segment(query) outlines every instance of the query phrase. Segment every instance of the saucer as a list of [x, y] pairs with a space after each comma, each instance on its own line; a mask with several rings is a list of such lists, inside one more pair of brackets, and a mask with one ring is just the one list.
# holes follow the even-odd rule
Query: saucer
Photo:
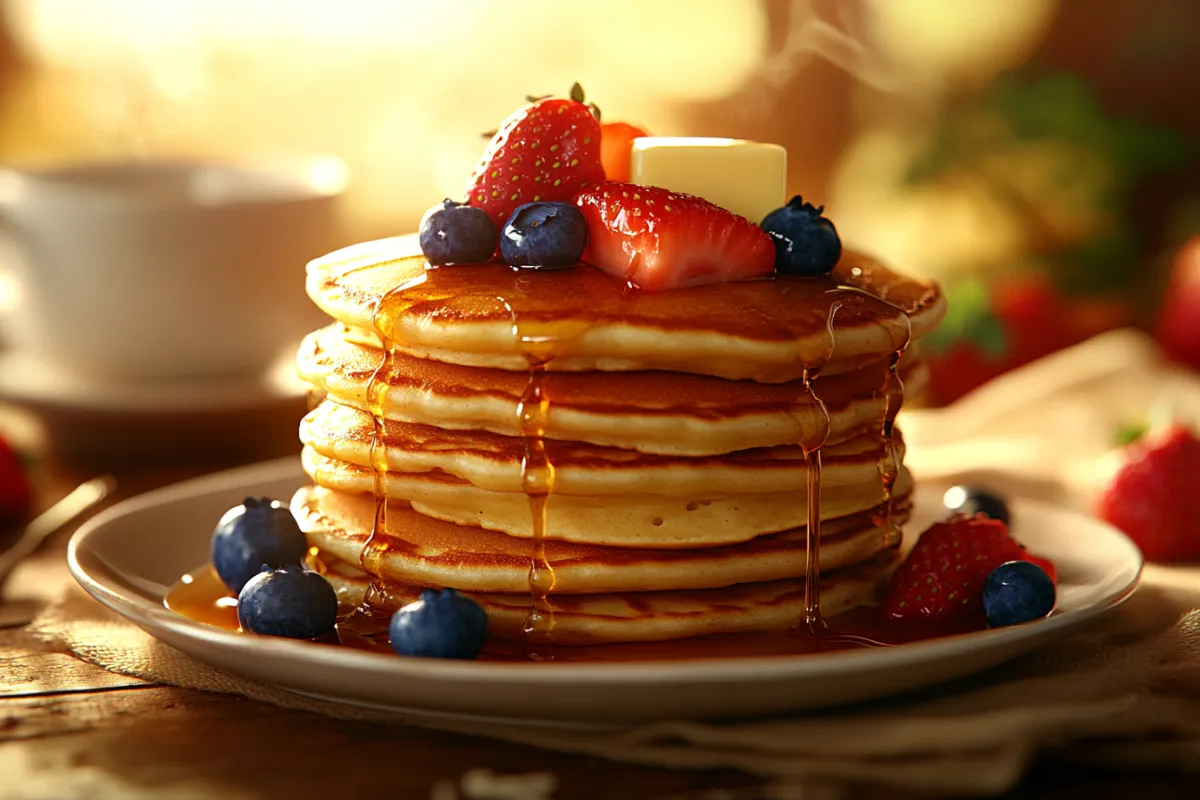
[[226, 409], [242, 409], [274, 405], [305, 395], [309, 387], [296, 374], [294, 348], [282, 354], [276, 363], [259, 376], [249, 378], [136, 381], [104, 381], [66, 374], [31, 354], [13, 351], [0, 354], [0, 401], [37, 408], [123, 414], [180, 413]]
[[[726, 718], [792, 712], [870, 700], [947, 682], [997, 665], [1067, 635], [1130, 597], [1142, 569], [1139, 551], [1123, 534], [1103, 523], [1068, 510], [1018, 498], [1012, 502], [1016, 536], [1032, 550], [1055, 561], [1059, 572], [1058, 604], [1052, 616], [1027, 624], [886, 647], [803, 655], [704, 658], [632, 662], [465, 662], [401, 657], [313, 643], [243, 635], [191, 620], [163, 607], [163, 597], [172, 582], [205, 562], [213, 525], [223, 512], [249, 495], [286, 499], [308, 480], [294, 457], [210, 475], [127, 500], [87, 522], [71, 539], [67, 562], [74, 577], [90, 595], [165, 643], [229, 673], [305, 695], [402, 714], [411, 721], [451, 723], [471, 720], [574, 727], [611, 727], [665, 719]], [[916, 512], [906, 531], [910, 541], [942, 512], [937, 491], [920, 488], [914, 495]]]

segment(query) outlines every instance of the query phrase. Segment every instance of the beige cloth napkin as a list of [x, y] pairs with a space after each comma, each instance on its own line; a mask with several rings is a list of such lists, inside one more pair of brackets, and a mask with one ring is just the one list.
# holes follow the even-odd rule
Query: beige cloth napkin
[[[1200, 569], [1149, 567], [1136, 595], [1124, 606], [1082, 632], [1017, 661], [935, 691], [847, 709], [740, 722], [674, 722], [646, 725], [616, 733], [548, 731], [516, 725], [455, 723], [445, 729], [617, 760], [681, 768], [733, 767], [762, 776], [782, 798], [818, 781], [827, 791], [845, 781], [868, 782], [938, 794], [998, 794], [1018, 782], [1035, 754], [1112, 765], [1200, 768], [1200, 611]], [[1197, 403], [1196, 378], [1171, 372], [1155, 364], [1153, 346], [1135, 333], [1120, 333], [1099, 339], [1008, 377], [950, 410], [910, 413], [908, 439], [917, 475], [936, 481], [979, 470], [995, 483], [1064, 498], [1083, 506], [1096, 484], [1096, 463], [1109, 440], [1088, 427], [1143, 413], [1160, 397], [1180, 393]], [[161, 683], [241, 695], [265, 702], [349, 718], [404, 722], [404, 717], [308, 699], [218, 671], [166, 646], [75, 591], [32, 623], [32, 632], [46, 644], [107, 669]], [[1137, 392], [1121, 389], [1129, 374], [1124, 368], [1139, 370]], [[1002, 451], [976, 452], [967, 441]]]

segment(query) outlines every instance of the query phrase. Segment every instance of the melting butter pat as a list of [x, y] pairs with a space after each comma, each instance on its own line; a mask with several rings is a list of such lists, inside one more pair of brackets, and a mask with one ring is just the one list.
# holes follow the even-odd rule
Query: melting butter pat
[[733, 139], [690, 137], [643, 137], [633, 140], [631, 160], [631, 182], [698, 196], [740, 215], [757, 224], [771, 211], [784, 205], [786, 198], [787, 153], [781, 145]]

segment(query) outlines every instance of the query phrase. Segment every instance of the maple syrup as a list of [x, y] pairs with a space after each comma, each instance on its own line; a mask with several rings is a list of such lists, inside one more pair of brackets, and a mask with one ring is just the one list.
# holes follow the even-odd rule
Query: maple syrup
[[803, 617], [800, 621], [801, 630], [812, 636], [826, 634], [827, 626], [821, 614], [820, 595], [821, 478], [822, 474], [821, 450], [828, 438], [830, 430], [830, 419], [828, 408], [816, 392], [815, 382], [821, 370], [832, 356], [835, 345], [835, 317], [842, 304], [835, 302], [829, 306], [825, 327], [828, 344], [818, 361], [805, 366], [802, 381], [807, 401], [815, 407], [823, 424], [819, 424], [809, 436], [802, 438], [800, 445], [805, 457], [807, 482], [806, 549], [805, 593]]
[[[527, 381], [517, 407], [517, 427], [522, 443], [521, 485], [529, 503], [532, 531], [528, 586], [532, 603], [524, 627], [530, 644], [550, 642], [555, 616], [550, 598], [555, 584], [554, 571], [545, 554], [547, 508], [554, 490], [555, 469], [547, 454], [545, 431], [551, 402], [546, 390], [548, 367], [558, 355], [566, 338], [579, 335], [595, 319], [587, 318], [564, 335], [565, 323], [545, 318], [547, 294], [555, 296], [554, 283], [576, 286], [598, 282], [612, 287], [606, 277], [584, 267], [531, 274], [499, 265], [440, 270], [427, 266], [423, 273], [383, 295], [372, 312], [372, 326], [385, 355], [369, 381], [367, 394], [374, 425], [370, 459], [375, 480], [376, 520], [360, 564], [374, 578], [363, 605], [367, 611], [386, 599], [386, 583], [379, 579], [383, 555], [396, 544], [388, 529], [386, 491], [388, 465], [384, 435], [384, 393], [396, 378], [398, 349], [393, 339], [402, 315], [418, 304], [426, 307], [455, 298], [459, 302], [469, 287], [462, 280], [483, 281], [483, 292], [510, 320], [514, 344], [528, 364]], [[807, 468], [805, 607], [795, 630], [841, 644], [876, 645], [878, 640], [832, 631], [820, 614], [820, 535], [822, 450], [830, 431], [830, 414], [817, 390], [818, 378], [836, 349], [836, 318], [843, 314], [851, 325], [873, 322], [884, 327], [891, 344], [883, 385], [879, 390], [884, 400], [879, 429], [885, 451], [879, 467], [884, 499], [872, 521], [885, 528], [885, 545], [899, 546], [900, 534], [893, 518], [892, 491], [900, 469], [895, 448], [894, 421], [903, 401], [903, 384], [898, 367], [911, 338], [911, 323], [904, 310], [860, 286], [820, 278], [786, 282], [780, 292], [794, 295], [777, 318], [759, 317], [755, 332], [777, 339], [798, 339], [819, 329], [824, 335], [821, 345], [803, 358], [802, 395], [794, 403], [796, 419], [805, 410], [801, 447]], [[619, 286], [620, 307], [645, 295], [627, 284]], [[850, 270], [850, 278], [861, 277], [862, 270]], [[486, 310], [477, 305], [471, 311], [477, 315]]]
[[[521, 487], [529, 502], [532, 531], [528, 586], [532, 603], [524, 629], [531, 643], [548, 643], [555, 622], [550, 598], [556, 578], [545, 553], [547, 505], [554, 490], [555, 469], [549, 458], [544, 437], [550, 402], [545, 386], [547, 369], [564, 340], [581, 332], [582, 326], [546, 325], [522, 312], [532, 293], [537, 290], [537, 276], [523, 276], [514, 281], [510, 292], [496, 294], [493, 301], [509, 313], [514, 341], [528, 363], [528, 381], [517, 407], [517, 424], [524, 452], [521, 464]], [[429, 264], [423, 273], [383, 294], [373, 309], [371, 323], [384, 355], [367, 383], [367, 406], [374, 422], [369, 456], [374, 482], [376, 512], [372, 531], [361, 553], [360, 566], [373, 579], [357, 615], [373, 617], [377, 609], [388, 604], [387, 582], [382, 579], [384, 556], [401, 543], [388, 527], [387, 479], [389, 468], [386, 444], [386, 393], [398, 377], [403, 343], [395, 341], [403, 317], [413, 306], [448, 300], [457, 290], [455, 280], [441, 281], [441, 277], [461, 267], [437, 268]], [[491, 269], [508, 270], [507, 266], [493, 265]]]
[[520, 480], [531, 514], [531, 550], [527, 584], [531, 601], [530, 609], [523, 627], [527, 643], [532, 646], [526, 655], [537, 660], [553, 659], [553, 652], [535, 646], [551, 644], [555, 619], [551, 597], [556, 581], [554, 570], [546, 555], [548, 504], [555, 488], [555, 467], [548, 455], [545, 435], [551, 400], [547, 392], [548, 368], [564, 347], [587, 328], [586, 324], [547, 323], [524, 312], [525, 302], [539, 291], [539, 274], [512, 267], [521, 276], [515, 282], [516, 294], [496, 297], [510, 315], [513, 342], [528, 364], [527, 382], [517, 407], [517, 426], [523, 450]]
[[530, 506], [532, 530], [530, 565], [528, 575], [528, 585], [531, 598], [531, 607], [524, 625], [525, 634], [532, 639], [548, 640], [554, 626], [554, 612], [549, 597], [555, 585], [555, 573], [546, 556], [545, 541], [547, 518], [547, 504], [554, 489], [555, 469], [547, 455], [544, 437], [549, 400], [545, 392], [545, 363], [531, 358], [528, 386], [519, 403], [517, 413], [524, 454], [521, 464], [521, 486]]
[[[948, 621], [905, 623], [883, 620], [878, 608], [859, 608], [831, 617], [829, 626], [838, 633], [823, 636], [795, 635], [790, 631], [714, 635], [674, 641], [649, 643], [623, 643], [577, 646], [556, 645], [554, 652], [554, 662], [603, 661], [607, 662], [726, 658], [803, 656], [859, 648], [865, 640], [882, 647], [975, 632], [982, 626], [976, 621]], [[163, 604], [169, 609], [198, 622], [241, 633], [237, 618], [237, 599], [227, 590], [210, 566], [202, 567], [184, 576], [168, 591]], [[393, 653], [387, 638], [387, 620], [378, 616], [365, 616], [345, 608], [335, 633], [314, 641], [389, 654]], [[527, 643], [488, 640], [479, 660], [532, 663]]]
[[372, 579], [363, 602], [355, 613], [373, 617], [374, 610], [386, 604], [386, 584], [382, 577], [383, 558], [395, 544], [388, 523], [387, 488], [389, 469], [385, 430], [386, 421], [385, 410], [386, 394], [396, 375], [396, 346], [392, 339], [396, 324], [412, 303], [424, 294], [418, 295], [415, 290], [429, 282], [429, 270], [391, 289], [381, 296], [372, 312], [372, 328], [381, 345], [382, 357], [366, 386], [366, 401], [373, 423], [369, 453], [376, 507], [374, 525], [360, 555], [360, 566]]
[[805, 364], [803, 376], [804, 400], [818, 409], [826, 423], [816, 428], [800, 445], [805, 455], [807, 476], [807, 500], [805, 602], [803, 615], [794, 630], [810, 637], [825, 639], [827, 644], [840, 644], [848, 646], [883, 646], [885, 641], [857, 633], [832, 628], [822, 616], [820, 602], [820, 534], [821, 449], [829, 435], [829, 412], [816, 391], [815, 380], [836, 349], [836, 317], [851, 297], [883, 312], [875, 315], [875, 319], [885, 330], [891, 343], [884, 383], [880, 390], [884, 401], [879, 430], [884, 452], [879, 467], [884, 500], [873, 518], [874, 524], [884, 527], [884, 545], [889, 548], [899, 548], [902, 533], [894, 520], [893, 489], [900, 471], [895, 447], [894, 424], [904, 398], [904, 386], [899, 371], [899, 364], [911, 340], [911, 322], [904, 310], [858, 287], [840, 286], [828, 292], [837, 298], [829, 302], [825, 326], [827, 346], [823, 354], [814, 361]]
[[885, 545], [890, 548], [898, 548], [901, 542], [901, 532], [894, 521], [893, 506], [893, 491], [900, 467], [895, 444], [895, 421], [904, 401], [904, 384], [899, 372], [899, 364], [911, 341], [911, 321], [902, 312], [897, 323], [885, 323], [884, 327], [892, 339], [893, 352], [890, 357], [883, 387], [884, 408], [880, 433], [884, 446], [884, 456], [879, 465], [881, 482], [883, 489], [883, 501], [881, 519], [877, 518], [876, 524], [882, 524], [885, 528]]
[[[639, 306], [639, 315], [658, 324], [667, 319], [660, 300], [626, 286], [619, 286], [620, 300], [610, 309], [613, 283], [597, 271], [582, 267], [531, 274], [496, 264], [426, 269], [380, 296], [371, 313], [371, 325], [384, 355], [368, 381], [366, 403], [373, 420], [369, 459], [373, 476], [376, 507], [374, 523], [359, 560], [371, 583], [362, 603], [338, 623], [340, 644], [387, 651], [386, 620], [376, 611], [391, 605], [382, 572], [386, 554], [403, 543], [389, 528], [387, 494], [389, 467], [385, 433], [386, 394], [399, 377], [404, 344], [401, 325], [409, 312], [478, 318], [505, 314], [510, 321], [514, 343], [528, 364], [527, 380], [516, 410], [522, 450], [521, 486], [530, 506], [532, 530], [528, 584], [532, 604], [524, 626], [525, 644], [489, 642], [483, 658], [504, 660], [540, 658], [531, 645], [552, 642], [554, 571], [546, 556], [547, 509], [554, 490], [555, 468], [547, 454], [545, 434], [552, 401], [547, 392], [548, 368], [568, 343], [604, 314], [582, 313], [578, 324], [545, 315], [566, 297], [596, 295], [609, 318]], [[554, 660], [616, 660], [798, 654], [893, 643], [964, 631], [880, 624], [874, 610], [838, 615], [831, 626], [821, 615], [820, 560], [822, 449], [830, 435], [830, 412], [818, 391], [820, 374], [836, 350], [835, 318], [855, 328], [871, 321], [886, 328], [892, 346], [881, 392], [884, 403], [878, 430], [885, 450], [879, 469], [884, 498], [874, 524], [885, 526], [888, 546], [899, 544], [899, 528], [894, 524], [892, 493], [899, 470], [893, 426], [905, 392], [898, 365], [911, 339], [911, 323], [904, 311], [861, 285], [845, 285], [845, 276], [827, 278], [749, 282], [727, 286], [729, 297], [711, 311], [722, 318], [722, 327], [780, 340], [803, 341], [824, 330], [802, 356], [801, 395], [793, 400], [794, 418], [804, 421], [800, 445], [807, 465], [806, 561], [804, 614], [793, 631], [768, 634], [740, 634], [652, 644], [556, 647]], [[165, 600], [168, 607], [200, 621], [237, 631], [236, 604], [210, 570], [201, 570], [175, 586]], [[708, 294], [689, 294], [688, 306], [708, 323]], [[345, 270], [341, 276], [365, 269], [365, 265]], [[859, 277], [863, 270], [851, 269], [851, 277]]]
[[528, 363], [528, 380], [517, 407], [517, 425], [523, 449], [520, 478], [521, 488], [529, 504], [532, 529], [530, 563], [527, 582], [531, 600], [530, 609], [523, 630], [531, 643], [548, 643], [554, 626], [554, 611], [549, 598], [555, 583], [554, 571], [546, 556], [545, 545], [547, 521], [547, 505], [554, 490], [555, 468], [548, 456], [545, 435], [550, 400], [546, 390], [547, 368], [555, 357], [560, 342], [557, 331], [548, 326], [540, 326], [523, 317], [508, 299], [498, 298], [511, 315], [514, 342]]

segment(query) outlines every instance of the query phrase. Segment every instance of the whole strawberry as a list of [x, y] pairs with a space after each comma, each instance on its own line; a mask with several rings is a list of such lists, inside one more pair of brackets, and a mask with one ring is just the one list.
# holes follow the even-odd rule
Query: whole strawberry
[[1168, 285], [1156, 325], [1155, 335], [1169, 356], [1179, 362], [1200, 370], [1200, 235], [1188, 241], [1179, 251], [1174, 260]]
[[601, 130], [599, 121], [591, 106], [585, 105], [582, 91], [577, 84], [572, 89], [572, 98], [546, 98], [538, 100], [512, 114], [491, 139], [467, 188], [467, 203], [488, 213], [497, 227], [501, 228], [517, 207], [526, 203], [544, 201], [569, 202], [581, 188], [606, 180], [601, 160]]
[[1098, 497], [1095, 509], [1097, 516], [1125, 532], [1138, 546], [1148, 560], [1164, 562], [1200, 560], [1200, 505], [1196, 502], [1200, 491], [1200, 442], [1187, 426], [1175, 424], [1142, 437], [1125, 447], [1121, 464]]
[[932, 526], [923, 533], [906, 560], [893, 574], [883, 609], [886, 618], [898, 620], [984, 618], [982, 591], [989, 572], [1008, 561], [1024, 560], [1024, 550], [1010, 537], [1005, 523], [980, 516], [972, 518], [957, 516]]

